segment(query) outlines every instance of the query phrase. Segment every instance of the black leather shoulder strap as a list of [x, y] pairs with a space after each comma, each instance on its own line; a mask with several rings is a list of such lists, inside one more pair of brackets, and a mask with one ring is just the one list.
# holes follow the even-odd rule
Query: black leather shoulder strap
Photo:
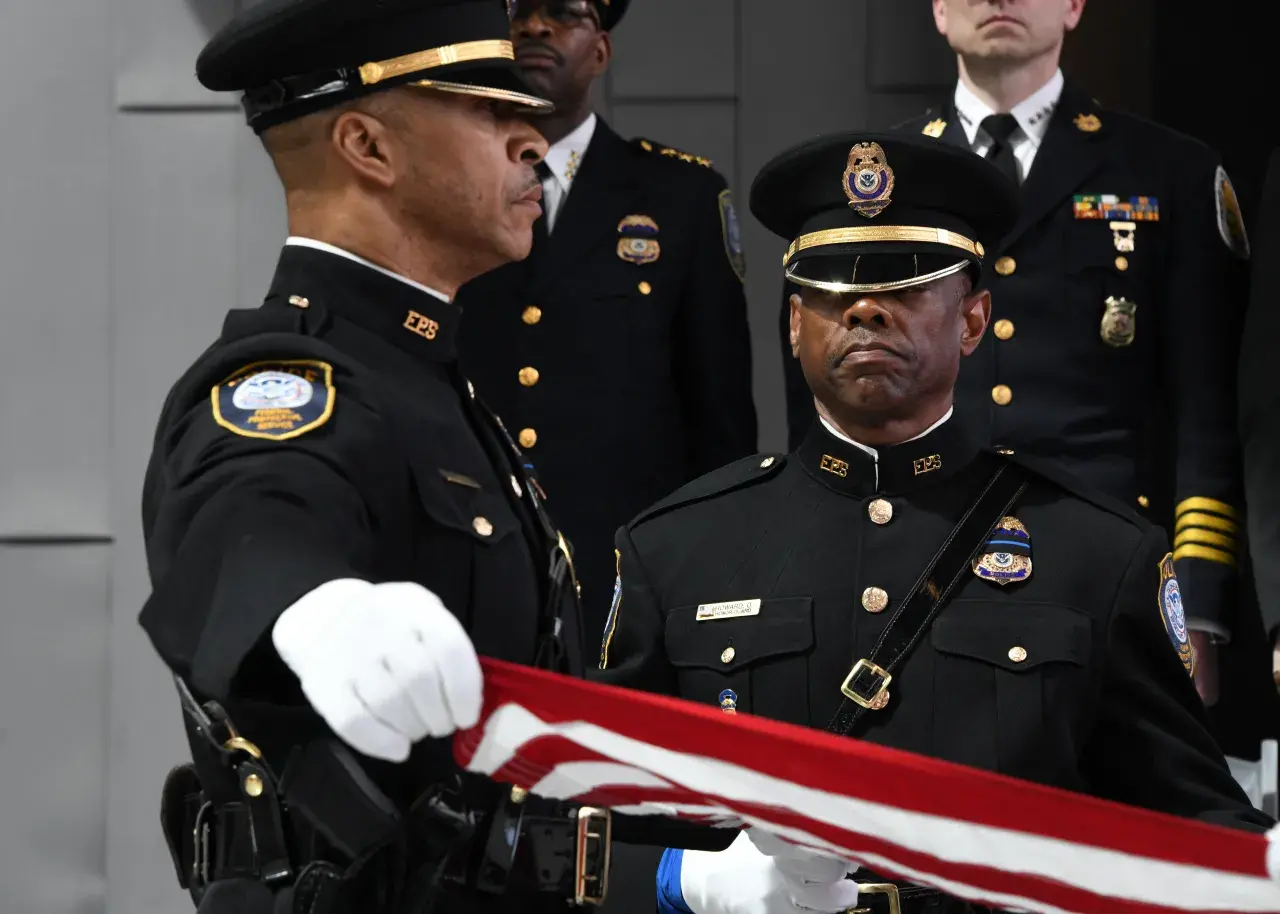
[[923, 571], [889, 622], [869, 656], [854, 665], [841, 687], [844, 699], [826, 730], [843, 735], [855, 735], [855, 728], [866, 719], [866, 711], [883, 709], [889, 702], [889, 683], [946, 602], [997, 525], [1009, 512], [1026, 487], [1028, 474], [1024, 467], [992, 455], [995, 465], [990, 479]]

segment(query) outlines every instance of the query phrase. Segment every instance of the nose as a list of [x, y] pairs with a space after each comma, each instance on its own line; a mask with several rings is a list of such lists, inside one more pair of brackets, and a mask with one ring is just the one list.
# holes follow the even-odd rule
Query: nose
[[527, 17], [513, 21], [512, 28], [516, 40], [535, 38], [541, 40], [545, 40], [551, 36], [551, 25], [544, 17], [542, 7], [530, 13]]
[[863, 294], [853, 300], [844, 311], [843, 316], [844, 325], [850, 329], [866, 324], [870, 324], [880, 328], [884, 328], [892, 325], [892, 317], [890, 311], [874, 296]]
[[508, 146], [511, 161], [532, 165], [544, 159], [549, 147], [547, 140], [529, 121], [521, 119], [512, 119], [513, 126]]

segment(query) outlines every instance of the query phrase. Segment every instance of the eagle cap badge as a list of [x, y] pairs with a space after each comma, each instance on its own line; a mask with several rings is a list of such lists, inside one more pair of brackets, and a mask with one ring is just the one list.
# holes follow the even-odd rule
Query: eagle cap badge
[[888, 165], [884, 150], [877, 142], [856, 144], [850, 151], [847, 166], [843, 176], [843, 187], [851, 208], [867, 218], [874, 218], [890, 204], [895, 181], [893, 169]]

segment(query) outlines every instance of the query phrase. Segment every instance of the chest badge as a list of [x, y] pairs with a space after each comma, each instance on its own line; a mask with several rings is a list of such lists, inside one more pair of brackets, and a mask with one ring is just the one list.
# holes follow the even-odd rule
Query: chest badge
[[623, 218], [618, 225], [617, 230], [620, 236], [617, 246], [617, 255], [624, 261], [640, 265], [657, 261], [662, 253], [657, 236], [660, 228], [655, 220], [645, 214], [632, 214]]
[[999, 522], [984, 546], [981, 554], [973, 562], [973, 572], [980, 578], [1002, 586], [1027, 580], [1032, 574], [1031, 542], [1028, 530], [1016, 517], [1006, 516]]
[[1108, 297], [1105, 303], [1105, 308], [1100, 327], [1100, 337], [1110, 347], [1121, 348], [1133, 344], [1136, 331], [1136, 304], [1123, 297]]

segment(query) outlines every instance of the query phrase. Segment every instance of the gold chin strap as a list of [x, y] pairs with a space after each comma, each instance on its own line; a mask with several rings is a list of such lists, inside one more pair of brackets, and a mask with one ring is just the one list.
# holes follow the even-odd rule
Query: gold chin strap
[[785, 273], [787, 280], [802, 286], [835, 293], [881, 292], [896, 290], [929, 283], [957, 273], [969, 265], [969, 261], [962, 260], [956, 264], [923, 276], [916, 276], [902, 280], [883, 283], [845, 283], [841, 282], [813, 280], [798, 275], [794, 272], [796, 265], [787, 266]]
[[541, 114], [550, 113], [554, 106], [550, 101], [521, 93], [489, 87], [454, 82], [434, 80], [420, 80], [407, 84], [411, 86], [446, 92], [469, 95], [512, 103], [537, 112]]

